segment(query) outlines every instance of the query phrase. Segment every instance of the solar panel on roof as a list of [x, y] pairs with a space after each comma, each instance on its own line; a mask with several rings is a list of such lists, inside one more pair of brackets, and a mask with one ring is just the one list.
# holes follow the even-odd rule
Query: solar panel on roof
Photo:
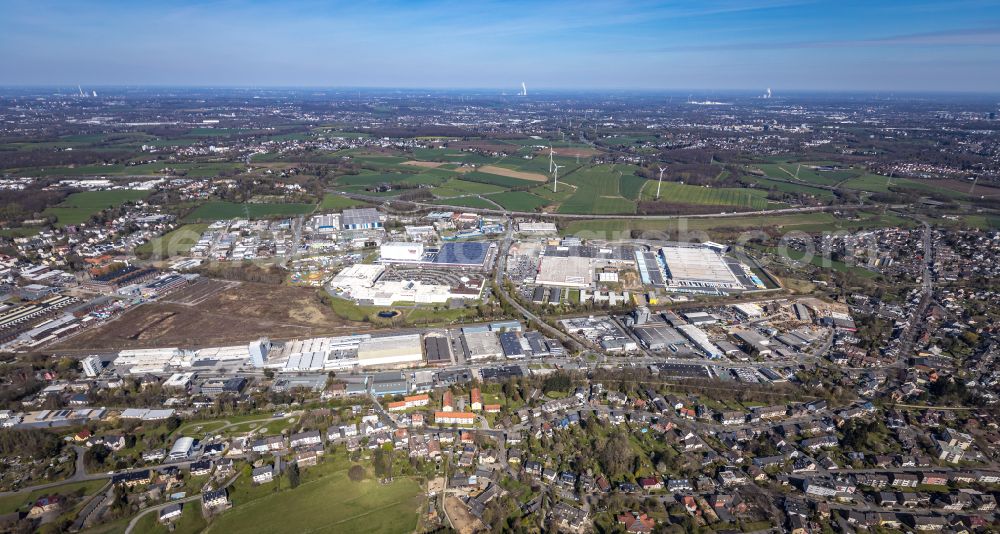
[[434, 263], [440, 264], [459, 265], [481, 265], [485, 262], [491, 243], [470, 241], [471, 242], [448, 242], [443, 245], [435, 258]]

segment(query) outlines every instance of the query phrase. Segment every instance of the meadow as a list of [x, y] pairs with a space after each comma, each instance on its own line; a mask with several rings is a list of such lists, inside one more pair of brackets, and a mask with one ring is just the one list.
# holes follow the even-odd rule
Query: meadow
[[[412, 479], [398, 478], [386, 485], [370, 479], [355, 483], [348, 478], [346, 469], [304, 482], [296, 488], [273, 492], [271, 487], [278, 482], [249, 489], [246, 493], [236, 489], [233, 497], [234, 507], [220, 516], [208, 526], [205, 532], [362, 532], [370, 534], [393, 534], [413, 531], [417, 524], [417, 510], [420, 499], [420, 486]], [[324, 469], [321, 465], [303, 469], [303, 478], [307, 477], [311, 470]]]
[[[622, 173], [618, 166], [610, 166], [602, 165], [583, 168], [566, 176], [565, 182], [571, 184], [577, 188], [573, 195], [561, 204], [558, 213], [595, 214], [635, 213], [635, 203], [623, 196], [620, 188]], [[631, 183], [628, 188], [630, 192], [635, 188]]]
[[[701, 205], [728, 206], [760, 210], [768, 209], [769, 203], [766, 197], [768, 192], [760, 189], [738, 188], [720, 188], [701, 186], [695, 186], [673, 182], [663, 182], [660, 186], [660, 201], [666, 203], [693, 204]], [[655, 199], [658, 185], [656, 181], [651, 180], [646, 182], [641, 192], [641, 199], [651, 201]]]
[[175, 255], [187, 253], [199, 239], [202, 233], [207, 229], [208, 224], [186, 224], [166, 234], [159, 236], [140, 246], [135, 249], [135, 255], [145, 257], [151, 255], [164, 258]]
[[187, 222], [212, 221], [225, 219], [244, 218], [261, 218], [291, 216], [302, 215], [310, 213], [317, 207], [313, 204], [295, 203], [274, 203], [244, 204], [228, 202], [212, 201], [201, 205], [183, 219]]
[[333, 194], [325, 194], [318, 208], [324, 211], [337, 211], [350, 208], [366, 207], [370, 205], [369, 203], [359, 200], [352, 199], [341, 195]]
[[57, 226], [75, 225], [85, 222], [95, 215], [106, 209], [119, 206], [127, 202], [145, 199], [150, 193], [149, 191], [123, 190], [89, 191], [75, 193], [70, 195], [62, 202], [43, 211], [43, 215], [57, 217]]
[[683, 217], [668, 219], [620, 219], [582, 220], [569, 222], [562, 233], [567, 236], [581, 234], [610, 239], [623, 236], [634, 230], [675, 234], [680, 231], [703, 231], [712, 236], [730, 236], [734, 233], [745, 231], [776, 231], [780, 233], [795, 231], [810, 233], [841, 230], [855, 230], [895, 226], [908, 227], [914, 225], [913, 221], [889, 213], [859, 212], [856, 218], [838, 218], [827, 212], [715, 217]]
[[548, 204], [548, 201], [544, 199], [527, 192], [515, 191], [517, 192], [508, 192], [489, 195], [487, 198], [499, 204], [504, 208], [511, 211], [532, 212]]

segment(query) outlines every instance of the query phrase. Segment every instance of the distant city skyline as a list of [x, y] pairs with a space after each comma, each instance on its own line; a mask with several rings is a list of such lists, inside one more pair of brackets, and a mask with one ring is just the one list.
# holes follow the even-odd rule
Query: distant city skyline
[[774, 88], [775, 95], [793, 91], [1000, 92], [1000, 5], [986, 0], [843, 2], [776, 0], [685, 2], [403, 2], [241, 1], [142, 3], [119, 1], [89, 2], [21, 2], [0, 0], [0, 85], [110, 86], [114, 85], [308, 87], [496, 88], [516, 95], [526, 83], [528, 92], [564, 89], [686, 90], [695, 88], [724, 91]]

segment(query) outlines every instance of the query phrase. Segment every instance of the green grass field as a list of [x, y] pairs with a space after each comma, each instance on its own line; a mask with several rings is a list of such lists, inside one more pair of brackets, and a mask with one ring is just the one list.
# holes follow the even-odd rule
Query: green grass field
[[622, 196], [631, 200], [637, 200], [640, 198], [640, 194], [647, 181], [645, 178], [631, 174], [623, 173], [620, 182], [619, 188]]
[[319, 209], [325, 211], [335, 211], [350, 208], [365, 207], [371, 205], [366, 202], [345, 197], [340, 195], [332, 194], [325, 194], [319, 206]]
[[813, 166], [827, 163], [829, 162], [804, 162], [800, 163], [796, 162], [780, 162], [782, 163], [756, 164], [752, 166], [763, 171], [767, 176], [785, 180], [797, 180], [803, 182], [830, 186], [834, 186], [844, 181], [860, 175], [864, 171], [857, 169], [847, 169], [827, 171], [822, 171], [811, 168]]
[[180, 518], [174, 520], [172, 530], [158, 521], [158, 511], [152, 511], [143, 516], [136, 524], [134, 532], [146, 534], [197, 534], [204, 531], [207, 525], [201, 511], [201, 506], [199, 502], [194, 502], [183, 503], [182, 514]]
[[461, 179], [465, 181], [475, 182], [494, 185], [506, 188], [525, 187], [533, 186], [539, 184], [538, 182], [479, 172], [470, 172], [461, 175]]
[[433, 203], [458, 207], [466, 207], [484, 209], [498, 209], [496, 205], [482, 198], [469, 196], [471, 197], [463, 197], [437, 200]]
[[[635, 203], [623, 196], [620, 187], [623, 171], [614, 165], [602, 165], [583, 168], [567, 176], [565, 182], [574, 185], [577, 189], [574, 194], [561, 204], [558, 213], [593, 214], [635, 213]], [[630, 183], [629, 187], [630, 193], [635, 185]], [[632, 171], [627, 167], [623, 167], [625, 171]]]
[[197, 243], [201, 235], [207, 228], [209, 224], [186, 224], [162, 236], [153, 239], [135, 249], [136, 255], [145, 256], [152, 254], [160, 258], [164, 258], [179, 254], [183, 254], [189, 251], [193, 245]]
[[68, 495], [76, 492], [82, 490], [84, 495], [92, 495], [102, 488], [108, 481], [104, 479], [70, 483], [55, 486], [44, 490], [38, 490], [30, 492], [26, 494], [17, 494], [0, 497], [0, 514], [7, 514], [28, 507], [40, 498], [46, 495], [57, 494]]
[[355, 175], [345, 175], [335, 178], [338, 185], [372, 185], [384, 183], [400, 183], [413, 178], [416, 173], [378, 173], [368, 171]]
[[[671, 182], [660, 183], [660, 202], [671, 203], [737, 207], [762, 210], [769, 208], [769, 203], [766, 198], [767, 192], [759, 189], [739, 188], [720, 188], [690, 185]], [[641, 199], [651, 201], [655, 199], [658, 183], [654, 181], [647, 181], [641, 193]]]
[[43, 215], [54, 215], [57, 219], [57, 226], [62, 226], [78, 224], [85, 222], [95, 215], [106, 209], [118, 206], [127, 202], [134, 201], [146, 198], [151, 193], [147, 191], [127, 190], [108, 190], [106, 191], [92, 191], [80, 192], [69, 195], [64, 201], [57, 205], [44, 210]]
[[249, 217], [254, 219], [263, 218], [301, 215], [310, 213], [317, 207], [313, 204], [293, 203], [252, 203], [243, 204], [228, 202], [213, 201], [203, 204], [183, 219], [187, 222], [208, 221]]
[[507, 209], [513, 211], [532, 212], [548, 204], [548, 201], [544, 199], [527, 192], [517, 191], [513, 192], [507, 192], [490, 195], [487, 197]]
[[791, 183], [760, 177], [754, 177], [754, 182], [762, 189], [768, 191], [772, 189], [781, 192], [796, 194], [806, 194], [822, 199], [831, 199], [835, 197], [834, 193], [829, 190], [811, 186], [806, 184]]
[[631, 230], [665, 232], [676, 232], [681, 228], [691, 231], [703, 231], [713, 235], [722, 235], [736, 232], [757, 230], [787, 232], [795, 230], [810, 233], [820, 233], [825, 231], [850, 230], [895, 226], [908, 227], [914, 224], [911, 220], [888, 214], [884, 215], [870, 212], [861, 212], [858, 219], [839, 219], [826, 212], [800, 214], [686, 218], [660, 220], [650, 219], [614, 219], [573, 221], [567, 224], [563, 235], [585, 234], [594, 237], [610, 238], [625, 235]]
[[787, 248], [783, 251], [776, 247], [770, 247], [765, 250], [771, 253], [785, 256], [790, 259], [801, 262], [805, 261], [819, 268], [840, 272], [851, 273], [866, 278], [876, 278], [879, 274], [859, 266], [849, 265], [841, 261], [825, 258], [818, 254], [807, 255], [806, 252], [795, 249]]
[[[417, 511], [420, 500], [420, 486], [412, 479], [397, 479], [389, 484], [381, 484], [370, 479], [359, 482], [349, 481], [345, 470], [302, 483], [298, 488], [274, 493], [265, 484], [265, 491], [244, 503], [234, 497], [234, 508], [224, 513], [211, 523], [204, 532], [226, 533], [233, 532], [305, 532], [318, 533], [363, 532], [367, 534], [390, 534], [411, 532], [417, 527]], [[304, 469], [305, 473], [321, 466]]]

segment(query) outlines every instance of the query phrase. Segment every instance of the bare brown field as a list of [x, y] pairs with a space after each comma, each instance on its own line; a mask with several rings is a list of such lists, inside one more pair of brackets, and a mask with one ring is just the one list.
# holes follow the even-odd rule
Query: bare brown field
[[107, 324], [83, 332], [53, 349], [120, 350], [126, 348], [162, 347], [167, 346], [194, 347], [240, 344], [262, 335], [279, 339], [335, 333], [339, 330], [359, 331], [368, 326], [346, 321], [320, 302], [315, 288], [294, 287], [242, 282], [237, 285], [213, 280], [212, 285], [189, 287], [167, 296], [167, 300], [140, 305]]
[[470, 513], [467, 507], [457, 497], [451, 496], [446, 496], [444, 500], [444, 507], [456, 530], [461, 534], [471, 534], [483, 528], [482, 522]]
[[441, 162], [419, 161], [413, 160], [402, 162], [403, 165], [407, 165], [426, 168], [436, 168], [446, 163]]
[[532, 181], [545, 182], [548, 180], [547, 176], [539, 173], [517, 171], [501, 167], [490, 165], [486, 165], [476, 169], [480, 172], [502, 176]]

